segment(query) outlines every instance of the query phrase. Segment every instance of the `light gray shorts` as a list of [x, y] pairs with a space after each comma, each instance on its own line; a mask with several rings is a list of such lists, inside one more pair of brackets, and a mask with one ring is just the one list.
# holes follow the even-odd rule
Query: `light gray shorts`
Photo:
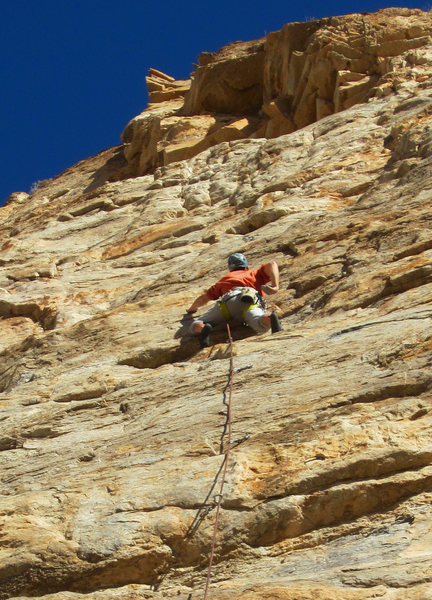
[[[244, 315], [245, 303], [240, 300], [239, 296], [234, 295], [225, 302], [232, 319], [228, 322], [244, 323], [253, 329], [256, 333], [261, 334], [267, 332], [269, 327], [262, 322], [262, 317], [265, 313], [264, 309], [258, 306], [250, 308]], [[226, 320], [217, 303], [191, 323], [191, 331], [196, 322], [202, 322], [209, 323], [213, 326], [225, 324]]]

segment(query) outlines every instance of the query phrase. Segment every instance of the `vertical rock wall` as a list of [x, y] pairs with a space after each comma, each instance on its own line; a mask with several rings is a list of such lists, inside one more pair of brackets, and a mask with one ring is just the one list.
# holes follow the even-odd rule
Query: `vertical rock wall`
[[[431, 398], [432, 238], [431, 231], [432, 117], [431, 48], [427, 35], [428, 13], [390, 8], [375, 15], [355, 15], [287, 26], [264, 41], [230, 45], [214, 55], [204, 54], [185, 103], [227, 102], [230, 77], [237, 53], [240, 65], [262, 60], [263, 114], [184, 114], [182, 95], [187, 87], [154, 70], [149, 76], [153, 103], [127, 127], [126, 144], [78, 163], [30, 195], [15, 193], [0, 211], [0, 599], [86, 600], [191, 599], [203, 597], [224, 451], [231, 445], [209, 596], [214, 600], [367, 600], [422, 600], [432, 596], [432, 477]], [[230, 351], [224, 330], [213, 333], [211, 347], [203, 350], [189, 334], [185, 307], [224, 273], [226, 257], [233, 251], [245, 252], [253, 266], [276, 259], [281, 269], [281, 288], [270, 305], [282, 318], [283, 332], [254, 337], [245, 327], [234, 328], [233, 431], [227, 440], [226, 395]], [[221, 83], [217, 98], [204, 93], [213, 68]], [[235, 97], [245, 107], [246, 88], [234, 77]], [[337, 94], [348, 104], [334, 113]], [[288, 123], [296, 130], [278, 135]], [[255, 106], [255, 83], [248, 106]], [[330, 115], [316, 112], [330, 105]]]
[[[152, 171], [155, 167], [191, 157], [217, 143], [244, 138], [275, 137], [289, 133], [373, 97], [381, 97], [394, 93], [406, 80], [427, 78], [425, 67], [429, 60], [431, 16], [418, 10], [391, 8], [372, 14], [357, 14], [289, 24], [259, 41], [233, 43], [214, 53], [203, 53], [200, 57], [200, 65], [192, 75], [190, 90], [185, 81], [168, 83], [162, 77], [156, 82], [154, 74], [148, 78], [150, 102], [158, 103], [130, 122], [123, 135], [127, 144], [126, 155], [133, 173], [142, 174]], [[153, 92], [155, 85], [169, 89]]]

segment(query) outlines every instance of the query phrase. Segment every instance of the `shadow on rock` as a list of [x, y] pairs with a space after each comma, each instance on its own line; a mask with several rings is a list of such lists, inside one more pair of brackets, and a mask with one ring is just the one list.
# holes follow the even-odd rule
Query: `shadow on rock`
[[124, 146], [120, 145], [112, 149], [112, 156], [98, 169], [91, 175], [92, 181], [84, 190], [83, 193], [91, 192], [105, 184], [106, 182], [115, 181], [119, 181], [128, 178], [128, 164], [124, 154]]

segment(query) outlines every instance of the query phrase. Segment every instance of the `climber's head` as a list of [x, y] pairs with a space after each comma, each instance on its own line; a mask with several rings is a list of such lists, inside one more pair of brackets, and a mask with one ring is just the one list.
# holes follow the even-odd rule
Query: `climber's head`
[[229, 271], [239, 270], [243, 270], [248, 268], [248, 262], [246, 258], [243, 254], [239, 253], [235, 253], [231, 255], [230, 255], [228, 259], [228, 267]]

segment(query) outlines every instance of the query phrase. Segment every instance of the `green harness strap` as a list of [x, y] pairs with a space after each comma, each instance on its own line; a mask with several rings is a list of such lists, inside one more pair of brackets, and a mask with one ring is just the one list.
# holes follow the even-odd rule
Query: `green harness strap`
[[244, 319], [244, 317], [248, 310], [250, 310], [252, 308], [259, 307], [259, 304], [248, 304], [242, 313], [242, 319]]
[[255, 307], [259, 307], [259, 305], [257, 304], [249, 304], [251, 305], [246, 305], [246, 306], [242, 313], [242, 319], [243, 319], [246, 313], [251, 309]]
[[220, 309], [222, 314], [226, 321], [229, 321], [231, 318], [228, 308], [226, 304], [223, 300], [219, 300], [217, 303]]
[[[222, 301], [224, 300], [219, 300], [217, 303], [225, 320], [227, 321], [231, 320], [231, 315], [227, 306], [226, 302]], [[258, 307], [259, 307], [259, 305], [254, 303], [255, 304], [250, 304], [245, 306], [244, 310], [242, 312], [242, 318], [243, 320], [245, 315], [251, 308]]]

